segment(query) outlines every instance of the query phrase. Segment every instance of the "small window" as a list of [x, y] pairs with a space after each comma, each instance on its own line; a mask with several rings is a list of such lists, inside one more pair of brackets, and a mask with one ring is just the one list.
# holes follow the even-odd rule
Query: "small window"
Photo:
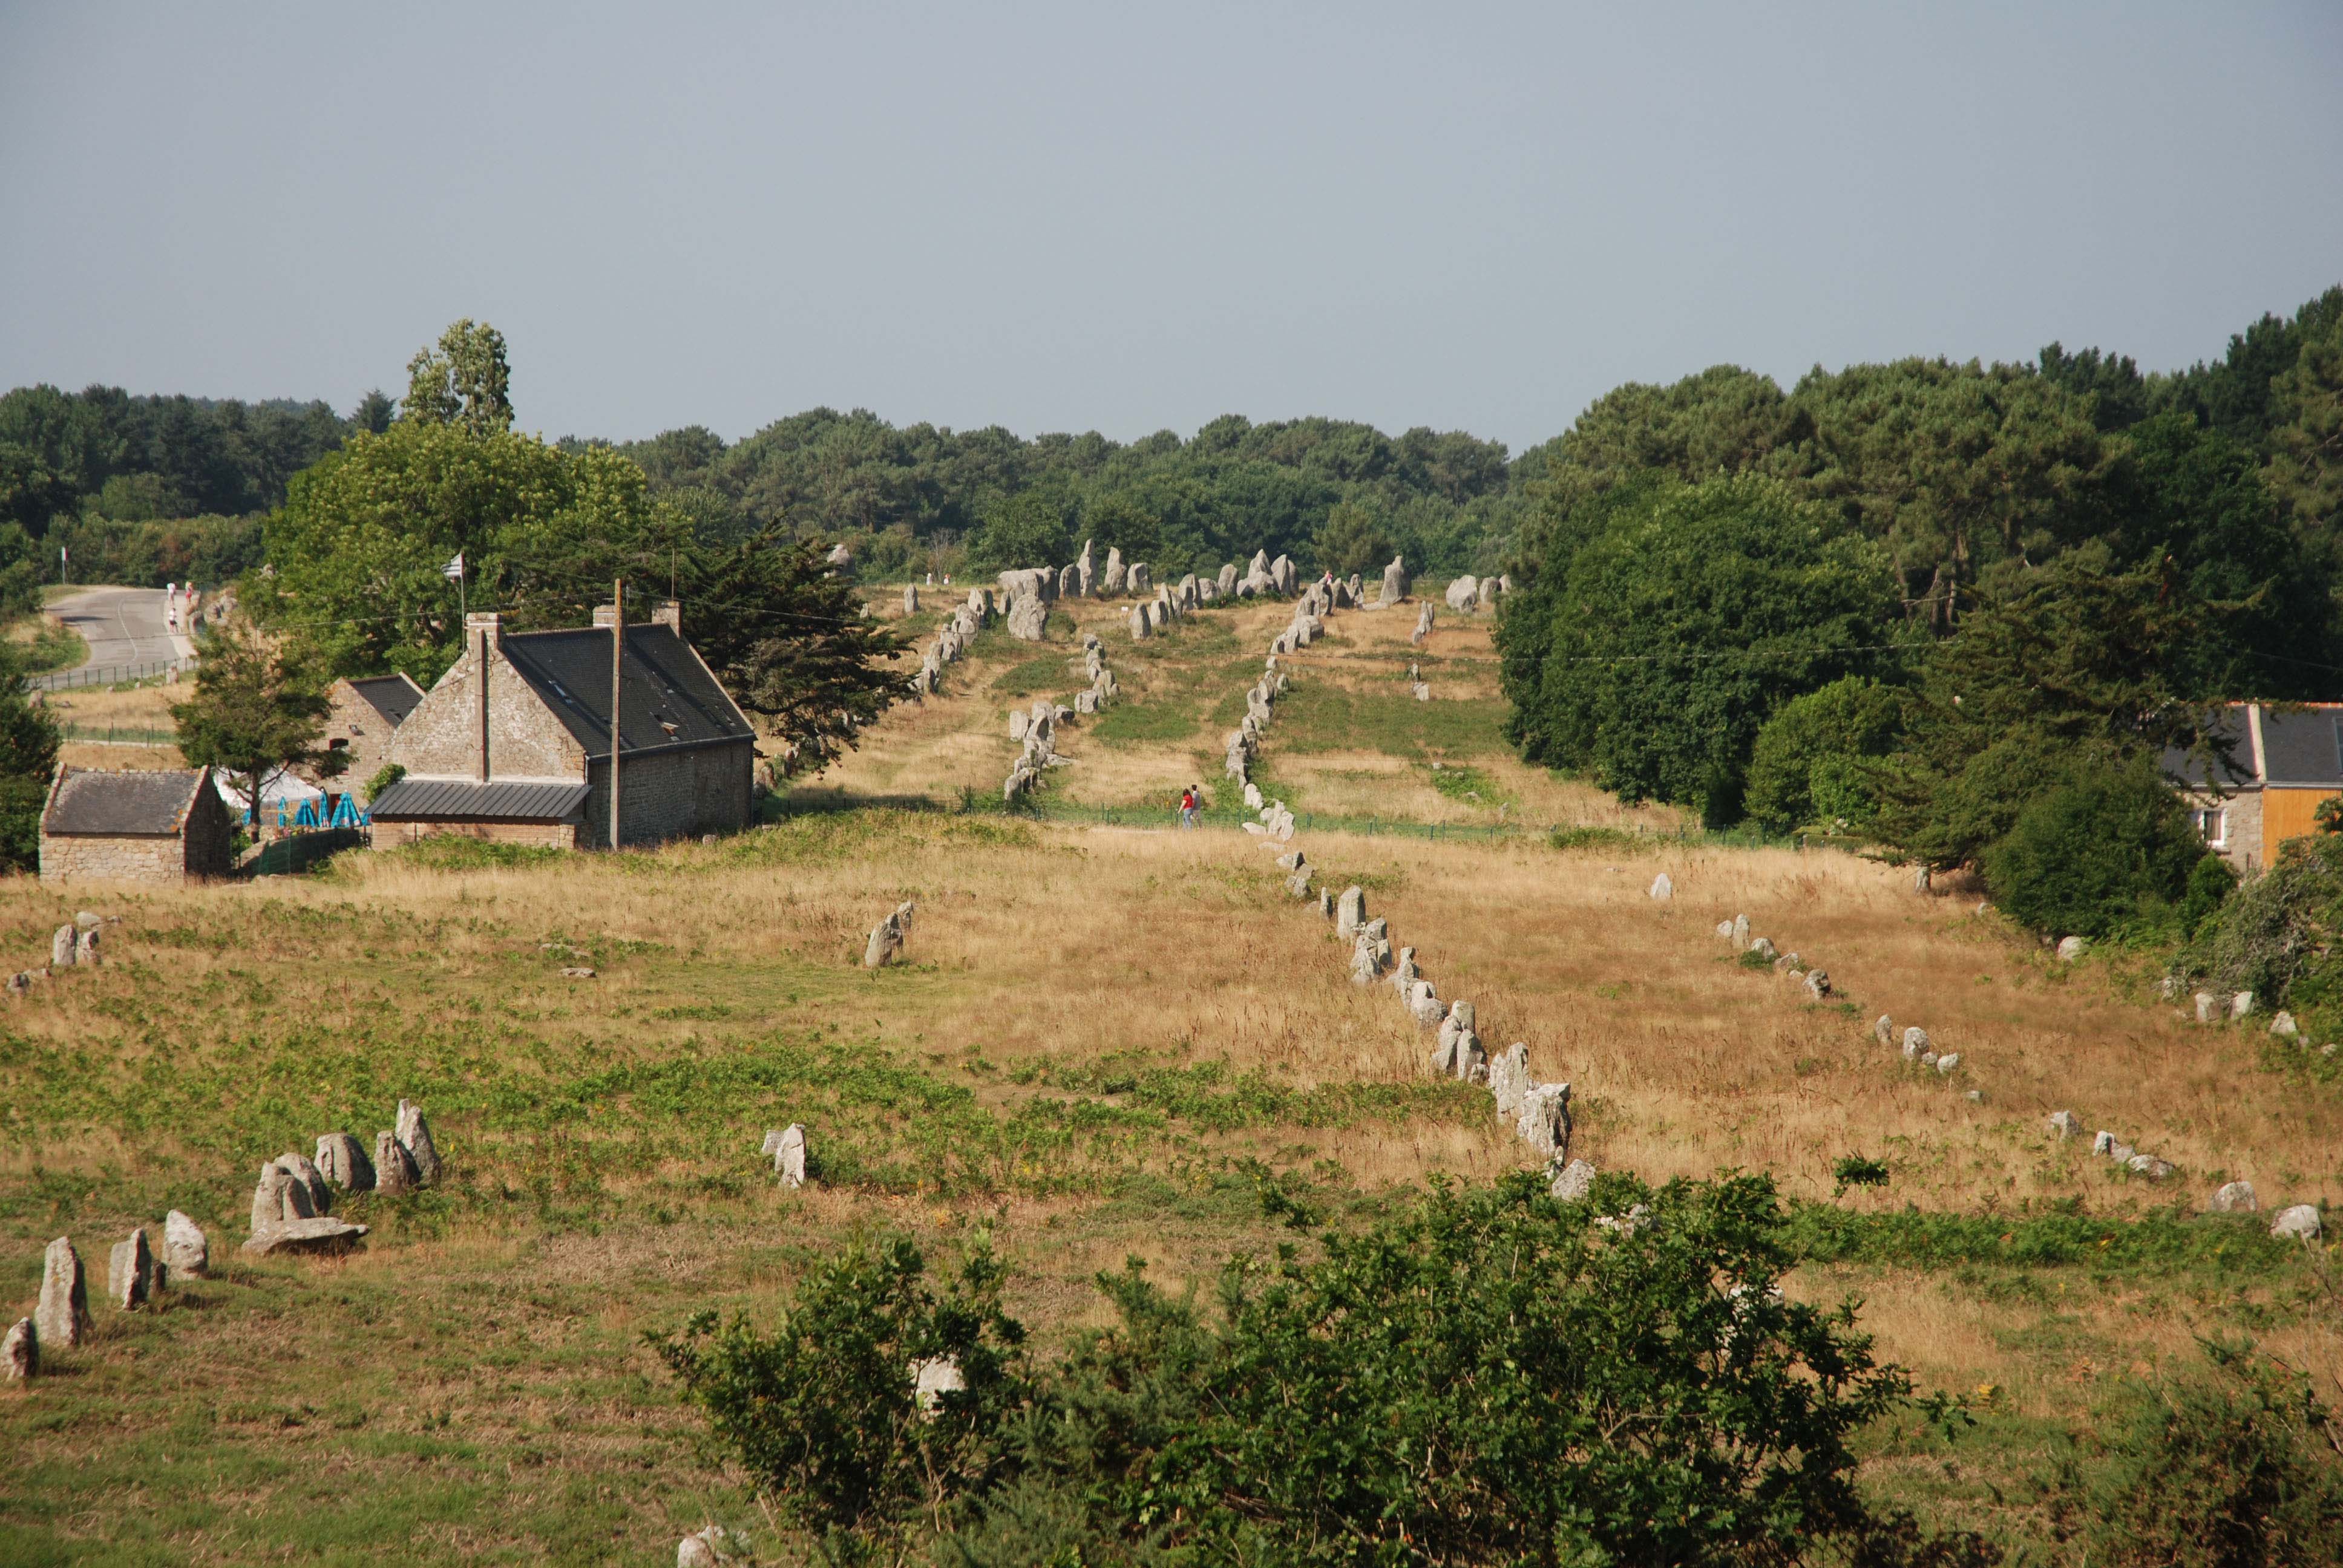
[[2226, 809], [2217, 808], [2196, 809], [2192, 814], [2195, 826], [2201, 839], [2207, 846], [2218, 849], [2226, 843]]

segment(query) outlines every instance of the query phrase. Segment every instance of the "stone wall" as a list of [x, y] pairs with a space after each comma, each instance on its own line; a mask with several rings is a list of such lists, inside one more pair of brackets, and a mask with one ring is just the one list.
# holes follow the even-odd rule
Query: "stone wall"
[[207, 777], [188, 812], [183, 835], [105, 836], [41, 835], [39, 877], [42, 881], [110, 880], [178, 883], [193, 879], [227, 876], [232, 869], [234, 820]]
[[2225, 832], [2217, 851], [2240, 875], [2251, 875], [2264, 867], [2264, 803], [2261, 790], [2248, 789], [2226, 797], [2205, 790], [2181, 790], [2182, 804], [2192, 812], [2217, 809], [2226, 812]]
[[366, 782], [388, 761], [396, 729], [376, 709], [345, 683], [337, 682], [324, 735], [325, 747], [344, 756], [345, 769], [330, 787], [337, 790], [356, 789]]
[[[498, 779], [582, 779], [586, 750], [522, 678], [498, 657], [489, 658], [488, 736], [489, 776]], [[411, 775], [423, 778], [475, 779], [480, 777], [480, 727], [476, 683], [479, 642], [476, 634], [471, 649], [438, 680], [397, 730], [389, 755]]]
[[[753, 807], [754, 743], [745, 739], [738, 742], [658, 753], [623, 760], [620, 778], [621, 840], [624, 845], [655, 843], [676, 838], [738, 831], [749, 824]], [[579, 838], [582, 846], [608, 846], [608, 779], [607, 759], [595, 759], [588, 767], [589, 792]]]
[[569, 849], [580, 847], [579, 830], [568, 824], [399, 822], [377, 824], [371, 830], [371, 849], [386, 849], [435, 837], [446, 836], [539, 848]]

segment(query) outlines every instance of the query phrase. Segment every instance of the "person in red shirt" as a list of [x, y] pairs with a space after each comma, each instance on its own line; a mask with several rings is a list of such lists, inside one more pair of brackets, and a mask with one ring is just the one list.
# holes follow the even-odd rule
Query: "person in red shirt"
[[1180, 826], [1183, 829], [1193, 829], [1196, 825], [1195, 815], [1198, 803], [1198, 798], [1195, 789], [1192, 787], [1182, 791], [1180, 806]]

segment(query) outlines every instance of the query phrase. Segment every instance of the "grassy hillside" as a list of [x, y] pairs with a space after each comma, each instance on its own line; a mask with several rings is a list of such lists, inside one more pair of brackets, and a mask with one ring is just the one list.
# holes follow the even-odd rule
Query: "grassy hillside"
[[[1175, 1284], [1284, 1239], [1257, 1197], [1270, 1178], [1363, 1215], [1434, 1175], [1478, 1181], [1532, 1163], [1477, 1091], [1441, 1082], [1388, 987], [1353, 988], [1329, 926], [1282, 890], [1268, 850], [1224, 825], [1191, 834], [1081, 821], [1082, 808], [1161, 806], [1187, 779], [1219, 788], [1219, 736], [1282, 607], [1198, 615], [1161, 642], [1107, 641], [1129, 703], [1070, 732], [1043, 815], [953, 810], [961, 786], [997, 799], [1012, 703], [1076, 689], [1060, 651], [1111, 611], [1078, 606], [1044, 651], [990, 633], [938, 698], [891, 716], [837, 775], [796, 790], [797, 814], [729, 841], [611, 856], [493, 854], [455, 845], [339, 859], [323, 876], [185, 890], [0, 889], [0, 969], [44, 962], [50, 930], [81, 908], [112, 916], [106, 960], [0, 1004], [0, 1307], [29, 1312], [47, 1238], [72, 1234], [101, 1292], [107, 1246], [178, 1206], [208, 1229], [220, 1272], [136, 1315], [96, 1305], [96, 1340], [0, 1394], [0, 1562], [666, 1562], [679, 1533], [713, 1520], [748, 1530], [770, 1562], [799, 1554], [708, 1454], [645, 1341], [707, 1308], [769, 1319], [809, 1260], [854, 1234], [900, 1228], [944, 1249], [984, 1228], [1016, 1272], [1010, 1308], [1051, 1343], [1101, 1315], [1090, 1278], [1135, 1254]], [[1503, 753], [1483, 628], [1445, 618], [1425, 650], [1407, 648], [1413, 617], [1345, 613], [1296, 667], [1262, 770], [1298, 809], [1361, 822], [1302, 836], [1323, 884], [1358, 883], [1446, 996], [1473, 998], [1492, 1048], [1524, 1040], [1538, 1074], [1577, 1085], [1578, 1152], [1654, 1181], [1735, 1168], [1769, 1172], [1803, 1208], [1797, 1294], [1862, 1302], [1861, 1322], [1927, 1387], [1963, 1394], [1980, 1423], [1953, 1443], [1915, 1419], [1873, 1433], [1866, 1485], [2066, 1562], [2043, 1488], [2068, 1430], [2133, 1381], [2193, 1362], [2196, 1335], [2244, 1332], [2324, 1379], [2343, 1366], [2343, 1315], [2320, 1255], [2269, 1241], [2266, 1219], [2195, 1214], [2221, 1181], [2252, 1179], [2266, 1206], [2343, 1196], [2343, 1110], [2331, 1089], [2265, 1070], [2258, 1032], [2188, 1026], [2115, 961], [2061, 967], [1956, 897], [1916, 898], [1902, 875], [1835, 852], [1706, 848]], [[370, 1143], [403, 1096], [427, 1108], [449, 1169], [437, 1188], [344, 1205], [375, 1232], [349, 1259], [246, 1261], [236, 1251], [258, 1163], [341, 1128]], [[1712, 928], [1735, 912], [1827, 967], [1842, 996], [1826, 1002], [1736, 960]], [[2042, 1131], [2062, 1107], [2177, 1163], [2173, 1182], [2143, 1183]], [[781, 1191], [756, 1153], [765, 1128], [809, 1127], [815, 1182]], [[1871, 1036], [1882, 1010], [1963, 1058], [1950, 1080], [1906, 1064]], [[905, 965], [862, 971], [864, 933], [902, 899], [919, 905]], [[1654, 830], [1444, 837], [1364, 831], [1364, 819], [1493, 826]], [[1884, 1161], [1887, 1184], [1840, 1192], [1833, 1167], [1848, 1153]], [[1407, 697], [1407, 661], [1421, 662], [1433, 701]]]

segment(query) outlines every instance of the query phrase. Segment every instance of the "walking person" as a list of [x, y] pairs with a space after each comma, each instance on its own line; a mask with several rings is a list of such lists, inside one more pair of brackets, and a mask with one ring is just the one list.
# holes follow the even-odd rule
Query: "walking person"
[[1198, 799], [1197, 789], [1192, 786], [1183, 790], [1180, 805], [1180, 826], [1183, 830], [1195, 829]]

